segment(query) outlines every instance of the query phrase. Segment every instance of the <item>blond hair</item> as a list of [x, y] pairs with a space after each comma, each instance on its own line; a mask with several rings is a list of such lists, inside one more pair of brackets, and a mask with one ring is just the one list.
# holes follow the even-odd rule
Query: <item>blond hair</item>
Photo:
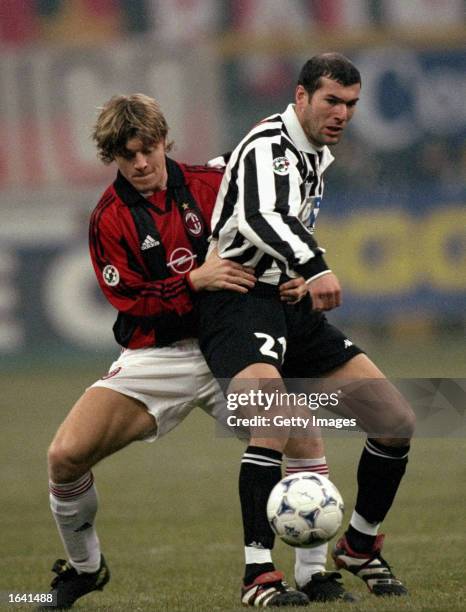
[[[104, 163], [109, 164], [117, 157], [127, 154], [126, 145], [129, 139], [138, 138], [147, 146], [167, 140], [168, 126], [160, 107], [154, 99], [141, 93], [137, 93], [128, 96], [122, 95], [114, 96], [101, 107], [100, 112], [92, 132], [92, 138], [96, 143], [99, 157]], [[166, 151], [170, 150], [172, 143], [166, 142]]]

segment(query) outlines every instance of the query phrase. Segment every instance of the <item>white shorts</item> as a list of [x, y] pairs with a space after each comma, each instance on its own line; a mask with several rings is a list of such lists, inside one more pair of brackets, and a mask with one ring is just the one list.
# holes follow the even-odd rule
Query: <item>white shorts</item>
[[195, 407], [200, 407], [213, 417], [218, 418], [224, 406], [223, 395], [220, 388], [209, 369], [199, 347], [197, 340], [190, 339], [177, 342], [168, 347], [136, 349], [126, 349], [110, 367], [108, 374], [94, 383], [91, 387], [105, 387], [134, 398], [145, 404], [148, 410], [156, 419], [157, 431], [155, 435], [146, 437], [146, 441], [152, 441], [164, 435], [179, 424]]

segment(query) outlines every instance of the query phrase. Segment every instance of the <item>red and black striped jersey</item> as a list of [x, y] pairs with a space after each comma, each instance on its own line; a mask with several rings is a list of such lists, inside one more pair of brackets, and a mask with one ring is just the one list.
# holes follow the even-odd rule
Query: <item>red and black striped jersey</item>
[[117, 342], [124, 347], [135, 348], [166, 345], [180, 339], [197, 335], [197, 320], [188, 273], [203, 262], [206, 250], [212, 212], [223, 173], [218, 169], [180, 164], [166, 157], [168, 176], [167, 189], [144, 198], [119, 172], [114, 183], [107, 188], [91, 216], [89, 232], [90, 254], [98, 282], [106, 298], [119, 311], [113, 330]]

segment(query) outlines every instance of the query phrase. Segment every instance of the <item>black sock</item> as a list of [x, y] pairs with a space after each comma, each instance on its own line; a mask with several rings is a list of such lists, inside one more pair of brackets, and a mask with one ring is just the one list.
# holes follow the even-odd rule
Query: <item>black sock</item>
[[243, 580], [245, 585], [250, 585], [257, 577], [266, 572], [270, 572], [275, 570], [275, 567], [273, 563], [254, 563], [252, 564], [247, 564], [245, 567], [245, 572]]
[[356, 529], [351, 525], [349, 525], [345, 533], [346, 538], [352, 550], [358, 553], [368, 552], [372, 550], [375, 542], [376, 536], [365, 534], [361, 532]]
[[[255, 546], [266, 549], [273, 549], [274, 535], [269, 524], [266, 513], [266, 506], [271, 490], [281, 480], [281, 465], [282, 453], [272, 449], [254, 446], [249, 446], [243, 455], [239, 478], [239, 490], [242, 513], [245, 546]], [[254, 563], [247, 566], [245, 578], [245, 582], [249, 583], [258, 575], [266, 571], [272, 571], [274, 568], [272, 564], [258, 564]], [[248, 566], [268, 566], [264, 569], [255, 567], [249, 573]]]
[[[367, 439], [366, 444], [361, 456], [357, 472], [358, 492], [355, 511], [370, 523], [379, 523], [383, 521], [391, 506], [406, 468], [408, 459], [409, 445], [401, 447], [386, 446], [372, 439]], [[348, 542], [355, 551], [362, 552], [361, 547], [367, 545], [371, 536], [365, 536], [353, 528], [347, 532]], [[356, 537], [357, 532], [360, 536]]]

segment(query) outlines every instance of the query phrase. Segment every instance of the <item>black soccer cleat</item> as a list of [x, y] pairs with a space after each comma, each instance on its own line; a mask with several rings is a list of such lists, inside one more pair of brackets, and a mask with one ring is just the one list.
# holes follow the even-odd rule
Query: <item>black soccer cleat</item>
[[50, 592], [54, 597], [53, 603], [40, 605], [37, 610], [44, 610], [52, 608], [59, 609], [70, 609], [77, 599], [93, 591], [102, 590], [110, 578], [110, 571], [102, 554], [101, 561], [99, 569], [95, 572], [91, 573], [78, 573], [67, 561], [60, 559], [55, 562], [51, 570], [57, 574], [51, 584], [52, 588]]
[[300, 591], [306, 594], [310, 602], [329, 602], [336, 601], [353, 602], [357, 601], [356, 597], [350, 593], [346, 591], [343, 585], [339, 580], [342, 574], [335, 572], [319, 572], [313, 574], [310, 581], [301, 587], [298, 587]]
[[270, 571], [260, 575], [249, 585], [244, 585], [241, 590], [241, 601], [243, 606], [254, 607], [274, 607], [297, 606], [306, 606], [309, 602], [308, 597], [303, 593], [290, 587], [284, 580], [284, 574], [279, 571]]
[[382, 546], [383, 546], [384, 535], [380, 534], [376, 539], [372, 550], [367, 553], [358, 553], [352, 550], [344, 535], [336, 544], [332, 554], [337, 569], [345, 569], [364, 580], [370, 592], [377, 596], [403, 596], [408, 595], [408, 591], [401, 581], [395, 577], [389, 565], [381, 555]]

